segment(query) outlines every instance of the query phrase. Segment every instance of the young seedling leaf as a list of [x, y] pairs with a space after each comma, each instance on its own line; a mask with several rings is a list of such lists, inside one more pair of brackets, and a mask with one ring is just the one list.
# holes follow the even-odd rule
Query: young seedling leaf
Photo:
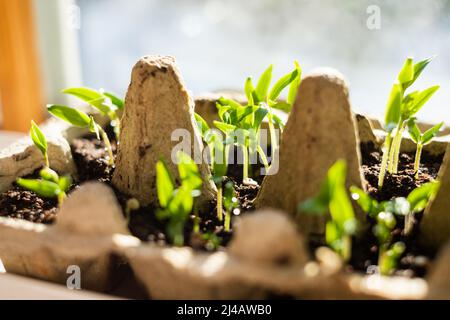
[[206, 133], [210, 130], [209, 126], [205, 120], [197, 113], [194, 114], [197, 125], [198, 128], [200, 132], [202, 137], [205, 137]]
[[291, 83], [297, 79], [299, 72], [296, 68], [295, 70], [287, 74], [278, 80], [272, 88], [269, 94], [269, 99], [273, 101], [277, 101], [276, 100], [284, 89], [290, 85]]
[[198, 170], [198, 167], [190, 156], [183, 152], [178, 152], [177, 154], [178, 162], [179, 160], [178, 167], [179, 175], [183, 185], [185, 185], [192, 190], [200, 188], [202, 184], [202, 180]]
[[50, 105], [46, 108], [51, 114], [75, 126], [83, 128], [88, 128], [91, 122], [90, 117], [85, 113], [79, 110], [65, 106], [59, 105]]
[[407, 112], [406, 119], [410, 117], [415, 115], [423, 106], [434, 94], [440, 87], [440, 86], [436, 85], [438, 86], [433, 86], [422, 91], [415, 96], [413, 101], [409, 104]]
[[272, 73], [273, 65], [270, 65], [263, 73], [259, 79], [255, 91], [258, 98], [258, 102], [262, 102], [265, 101], [268, 95], [268, 91], [270, 86], [270, 84], [272, 77]]
[[414, 78], [414, 70], [413, 59], [411, 58], [407, 58], [398, 76], [398, 80], [403, 86], [404, 91], [407, 87], [407, 84], [411, 82]]
[[106, 114], [113, 111], [110, 105], [106, 104], [106, 96], [97, 91], [89, 88], [81, 87], [79, 88], [70, 88], [63, 90], [63, 93], [69, 94], [74, 96], [84, 101], [94, 107], [98, 109], [101, 113]]
[[123, 99], [122, 99], [118, 97], [114, 94], [110, 92], [106, 92], [106, 90], [103, 94], [110, 99], [113, 104], [118, 108], [116, 109], [120, 109], [120, 110], [124, 108], [124, 103]]
[[226, 134], [229, 134], [236, 130], [236, 126], [234, 125], [228, 124], [223, 122], [215, 121], [214, 120], [214, 125], [220, 130]]
[[295, 102], [299, 86], [300, 86], [301, 81], [301, 77], [302, 71], [299, 63], [297, 62], [299, 61], [294, 61], [295, 67], [297, 69], [298, 73], [297, 77], [291, 84], [289, 88], [289, 90], [286, 102], [292, 107]]
[[411, 138], [416, 144], [421, 142], [421, 133], [419, 128], [416, 123], [416, 119], [414, 118], [410, 118], [407, 123], [409, 133]]
[[363, 211], [372, 216], [376, 215], [378, 213], [378, 209], [379, 205], [377, 201], [373, 199], [363, 190], [355, 186], [350, 186], [350, 190], [352, 197], [356, 201]]
[[425, 59], [419, 62], [414, 65], [414, 77], [412, 81], [409, 85], [412, 85], [426, 67], [434, 58], [436, 56], [432, 56], [432, 57]]
[[247, 97], [248, 101], [248, 105], [253, 105], [254, 103], [254, 95], [255, 90], [252, 82], [252, 78], [250, 77], [249, 76], [246, 80], [245, 85], [245, 93]]
[[281, 101], [276, 103], [275, 103], [271, 105], [272, 108], [277, 109], [283, 111], [287, 113], [291, 112], [292, 109], [292, 105], [286, 102]]
[[174, 183], [171, 175], [164, 161], [161, 160], [157, 162], [156, 167], [157, 194], [160, 205], [162, 208], [166, 208], [173, 196], [174, 188]]
[[98, 140], [100, 140], [100, 136], [99, 127], [95, 121], [93, 117], [94, 116], [90, 116], [89, 130], [93, 133], [95, 133]]
[[424, 184], [410, 192], [407, 198], [408, 202], [409, 202], [411, 211], [415, 213], [423, 211], [428, 204], [430, 200], [434, 198], [439, 190], [440, 184], [437, 180], [432, 182], [429, 182]]
[[47, 159], [47, 141], [45, 136], [40, 129], [37, 124], [33, 121], [31, 121], [30, 137], [35, 145], [40, 151], [41, 152], [45, 159]]
[[26, 189], [34, 192], [40, 196], [47, 198], [54, 198], [58, 196], [61, 192], [59, 185], [53, 182], [44, 180], [25, 179], [19, 178], [16, 183], [20, 186]]
[[385, 118], [385, 130], [390, 133], [397, 125], [399, 121], [401, 116], [402, 96], [402, 89], [400, 84], [398, 83], [393, 85], [386, 107]]
[[421, 143], [424, 145], [429, 144], [432, 140], [437, 134], [440, 130], [444, 124], [444, 122], [442, 122], [436, 125], [424, 132], [423, 136], [422, 134], [422, 139]]

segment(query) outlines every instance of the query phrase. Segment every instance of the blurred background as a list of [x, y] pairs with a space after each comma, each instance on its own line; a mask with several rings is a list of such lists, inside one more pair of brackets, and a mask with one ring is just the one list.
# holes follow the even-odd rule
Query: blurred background
[[[357, 111], [381, 117], [390, 88], [405, 58], [410, 55], [419, 60], [435, 54], [436, 58], [413, 88], [422, 89], [429, 85], [440, 84], [441, 88], [419, 115], [419, 119], [434, 122], [443, 120], [450, 123], [450, 0], [405, 0], [401, 1], [349, 0], [135, 0], [0, 0], [0, 107], [1, 113], [0, 130], [27, 132], [30, 119], [45, 120], [45, 103], [73, 103], [60, 93], [63, 88], [82, 85], [98, 89], [103, 88], [124, 95], [129, 84], [131, 68], [139, 57], [149, 54], [167, 54], [176, 56], [187, 86], [195, 95], [221, 89], [242, 89], [245, 78], [249, 75], [256, 77], [272, 62], [275, 66], [277, 77], [291, 70], [294, 59], [298, 59], [305, 74], [319, 66], [331, 66], [342, 72], [348, 80], [353, 108]], [[3, 131], [0, 140], [4, 142], [7, 137]]]

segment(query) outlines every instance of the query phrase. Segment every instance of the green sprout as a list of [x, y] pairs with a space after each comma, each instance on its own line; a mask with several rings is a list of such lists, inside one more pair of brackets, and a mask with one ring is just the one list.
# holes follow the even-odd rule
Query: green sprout
[[178, 168], [179, 176], [181, 183], [177, 189], [175, 186], [174, 180], [163, 159], [158, 161], [156, 167], [156, 174], [157, 192], [159, 203], [161, 208], [157, 211], [156, 217], [161, 220], [168, 220], [167, 233], [172, 242], [176, 246], [182, 246], [184, 243], [184, 226], [194, 208], [194, 199], [201, 194], [202, 180], [196, 164], [188, 155], [183, 152], [178, 152], [177, 156], [179, 161]]
[[416, 123], [416, 118], [410, 118], [407, 124], [408, 126], [408, 131], [412, 140], [416, 143], [417, 147], [416, 150], [414, 166], [415, 175], [415, 179], [418, 179], [419, 175], [419, 170], [421, 157], [423, 146], [429, 144], [437, 134], [443, 125], [444, 123], [442, 122], [438, 124], [427, 130], [422, 134], [419, 128]]
[[119, 140], [120, 128], [120, 122], [118, 114], [118, 111], [123, 109], [124, 105], [124, 101], [112, 93], [111, 92], [107, 92], [102, 89], [98, 91], [90, 88], [82, 87], [78, 88], [70, 88], [63, 90], [63, 94], [64, 93], [74, 96], [82, 100], [90, 105], [100, 111], [101, 114], [109, 117], [111, 126], [114, 128], [115, 135], [117, 140]]
[[225, 220], [224, 227], [225, 231], [229, 232], [231, 229], [231, 216], [233, 211], [239, 207], [239, 202], [237, 198], [235, 190], [232, 182], [230, 181], [226, 183], [225, 188], [223, 199], [223, 203], [225, 208]]
[[39, 195], [39, 196], [47, 198], [57, 198], [59, 207], [61, 206], [63, 201], [66, 197], [66, 193], [72, 183], [72, 180], [70, 176], [60, 176], [53, 170], [49, 167], [48, 150], [47, 151], [48, 146], [46, 137], [33, 120], [31, 123], [30, 135], [33, 142], [43, 155], [45, 166], [39, 172], [41, 179], [26, 179], [20, 178], [15, 182], [20, 186]]
[[378, 263], [381, 274], [388, 275], [392, 273], [396, 267], [399, 259], [405, 250], [405, 246], [402, 242], [392, 243], [392, 232], [395, 228], [397, 224], [395, 216], [404, 216], [404, 227], [403, 234], [406, 236], [411, 233], [413, 225], [413, 214], [423, 211], [427, 205], [435, 196], [439, 188], [439, 182], [434, 181], [425, 184], [415, 189], [409, 194], [407, 198], [400, 197], [387, 201], [379, 202], [372, 198], [361, 189], [352, 185], [350, 189], [353, 198], [367, 215], [377, 223], [373, 228], [373, 233], [377, 238], [379, 246]]
[[[270, 90], [270, 85], [272, 78], [272, 65], [267, 68], [260, 78], [255, 89], [250, 76], [245, 83], [245, 92], [248, 101], [246, 107], [231, 99], [220, 98], [217, 103], [218, 112], [220, 121], [214, 121], [215, 126], [225, 134], [225, 140], [227, 145], [233, 144], [242, 148], [243, 158], [243, 184], [256, 184], [250, 177], [248, 172], [250, 155], [258, 154], [265, 167], [267, 173], [269, 168], [269, 164], [266, 156], [259, 142], [259, 135], [262, 122], [267, 117], [271, 140], [272, 156], [278, 148], [278, 142], [274, 127], [277, 126], [282, 130], [284, 126], [283, 122], [272, 110], [278, 109], [289, 113], [295, 101], [297, 92], [301, 79], [301, 69], [297, 61], [295, 61], [295, 69], [278, 80]], [[287, 100], [283, 102], [277, 100], [284, 89], [289, 86], [289, 91]]]
[[357, 223], [351, 202], [348, 196], [345, 184], [346, 178], [346, 162], [343, 160], [339, 160], [328, 170], [328, 174], [319, 194], [314, 198], [309, 199], [299, 205], [299, 211], [308, 213], [324, 215], [328, 212], [331, 218], [326, 224], [325, 236], [326, 242], [335, 252], [339, 254], [344, 261], [349, 261], [351, 257], [352, 237], [357, 232]]
[[387, 169], [392, 174], [398, 173], [398, 166], [400, 150], [403, 134], [407, 123], [423, 106], [433, 95], [439, 88], [439, 86], [433, 86], [421, 91], [414, 91], [405, 95], [406, 90], [415, 82], [425, 68], [431, 61], [434, 58], [432, 57], [414, 64], [412, 58], [407, 58], [397, 78], [396, 82], [392, 87], [386, 107], [384, 126], [386, 132], [386, 136], [383, 148], [383, 155], [378, 182], [378, 188], [382, 188]]
[[94, 118], [83, 112], [77, 109], [65, 106], [59, 105], [48, 105], [47, 108], [50, 113], [54, 116], [63, 120], [74, 126], [82, 128], [86, 128], [96, 134], [98, 140], [100, 139], [100, 135], [105, 144], [108, 154], [108, 163], [110, 166], [114, 166], [114, 158], [110, 141], [107, 134], [101, 126], [95, 122]]

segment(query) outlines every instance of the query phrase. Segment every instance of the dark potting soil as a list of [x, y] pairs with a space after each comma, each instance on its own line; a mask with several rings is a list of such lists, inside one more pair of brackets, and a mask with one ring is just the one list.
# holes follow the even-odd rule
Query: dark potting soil
[[20, 187], [15, 185], [9, 190], [0, 195], [0, 216], [7, 216], [12, 218], [21, 219], [37, 223], [52, 224], [55, 219], [57, 211], [57, 202], [53, 199], [47, 199], [39, 197], [33, 192], [25, 190]]

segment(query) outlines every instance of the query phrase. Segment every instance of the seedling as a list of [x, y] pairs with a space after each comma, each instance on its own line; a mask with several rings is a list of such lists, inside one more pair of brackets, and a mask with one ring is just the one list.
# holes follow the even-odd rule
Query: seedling
[[63, 93], [69, 94], [74, 96], [82, 100], [90, 105], [100, 111], [101, 114], [109, 117], [111, 125], [114, 129], [117, 141], [119, 140], [120, 128], [120, 121], [117, 112], [124, 108], [124, 101], [112, 93], [107, 92], [102, 89], [98, 91], [90, 88], [82, 87], [78, 88], [70, 88], [63, 90]]
[[346, 178], [346, 162], [343, 160], [338, 160], [328, 171], [327, 177], [322, 187], [321, 191], [317, 197], [307, 200], [299, 205], [299, 211], [308, 213], [324, 215], [328, 212], [331, 218], [326, 224], [326, 232], [325, 236], [327, 244], [336, 252], [340, 255], [343, 260], [347, 262], [351, 258], [352, 236], [357, 232], [357, 222], [350, 199], [348, 197], [345, 184]]
[[159, 203], [161, 208], [157, 211], [157, 218], [163, 220], [168, 220], [167, 229], [167, 234], [174, 245], [181, 246], [184, 244], [184, 226], [192, 211], [194, 206], [194, 199], [201, 194], [200, 190], [202, 185], [202, 180], [196, 164], [187, 154], [180, 152], [177, 155], [179, 163], [178, 168], [179, 176], [181, 183], [177, 189], [175, 186], [174, 179], [163, 160], [158, 161], [156, 167], [157, 181], [157, 192]]
[[398, 167], [399, 155], [402, 138], [403, 133], [408, 120], [414, 116], [432, 96], [439, 88], [439, 86], [433, 86], [422, 91], [413, 91], [405, 96], [405, 92], [417, 79], [425, 68], [431, 61], [434, 58], [432, 57], [414, 64], [412, 58], [407, 58], [397, 78], [396, 82], [392, 87], [386, 108], [384, 127], [386, 132], [386, 136], [383, 148], [383, 154], [378, 183], [378, 188], [382, 188], [387, 169], [392, 174], [398, 173]]
[[223, 203], [225, 208], [225, 220], [224, 227], [225, 231], [229, 232], [231, 229], [231, 216], [234, 211], [234, 210], [238, 210], [239, 204], [233, 184], [230, 180], [229, 182], [226, 183], [225, 188]]
[[[225, 133], [225, 140], [227, 144], [234, 144], [242, 148], [243, 158], [243, 184], [255, 184], [249, 177], [248, 171], [250, 155], [257, 153], [260, 157], [265, 167], [267, 172], [269, 168], [269, 164], [266, 156], [259, 143], [259, 134], [261, 125], [263, 121], [267, 116], [271, 140], [272, 156], [278, 148], [278, 142], [274, 126], [278, 126], [282, 131], [284, 124], [280, 118], [274, 114], [273, 109], [278, 109], [289, 113], [296, 98], [297, 91], [301, 80], [301, 69], [297, 61], [295, 61], [295, 69], [278, 80], [270, 90], [270, 85], [272, 78], [272, 65], [267, 68], [261, 76], [255, 88], [250, 77], [245, 81], [245, 92], [248, 101], [246, 107], [233, 100], [222, 98], [218, 101], [217, 105], [220, 121], [214, 121], [216, 127]], [[284, 102], [276, 101], [284, 89], [289, 87], [288, 99]]]
[[95, 122], [94, 118], [90, 116], [82, 111], [77, 109], [65, 106], [59, 105], [48, 105], [47, 108], [52, 115], [65, 121], [76, 127], [85, 128], [89, 129], [91, 132], [95, 133], [99, 140], [101, 135], [101, 137], [104, 142], [109, 156], [108, 159], [108, 163], [110, 166], [114, 166], [114, 158], [110, 141], [107, 134], [101, 126]]
[[410, 118], [407, 124], [408, 126], [408, 131], [412, 140], [417, 144], [414, 166], [415, 175], [415, 179], [418, 179], [419, 175], [419, 170], [421, 157], [423, 146], [424, 146], [430, 143], [440, 130], [444, 123], [442, 122], [438, 124], [427, 130], [422, 134], [419, 128], [416, 123], [416, 118]]
[[39, 174], [42, 179], [26, 179], [20, 178], [15, 182], [20, 186], [37, 194], [42, 197], [49, 198], [57, 198], [60, 207], [66, 197], [66, 193], [72, 183], [70, 176], [64, 176], [60, 177], [56, 172], [49, 167], [49, 162], [47, 149], [48, 147], [47, 141], [45, 136], [33, 120], [31, 123], [30, 135], [33, 142], [43, 155], [45, 165], [43, 169], [41, 169]]

